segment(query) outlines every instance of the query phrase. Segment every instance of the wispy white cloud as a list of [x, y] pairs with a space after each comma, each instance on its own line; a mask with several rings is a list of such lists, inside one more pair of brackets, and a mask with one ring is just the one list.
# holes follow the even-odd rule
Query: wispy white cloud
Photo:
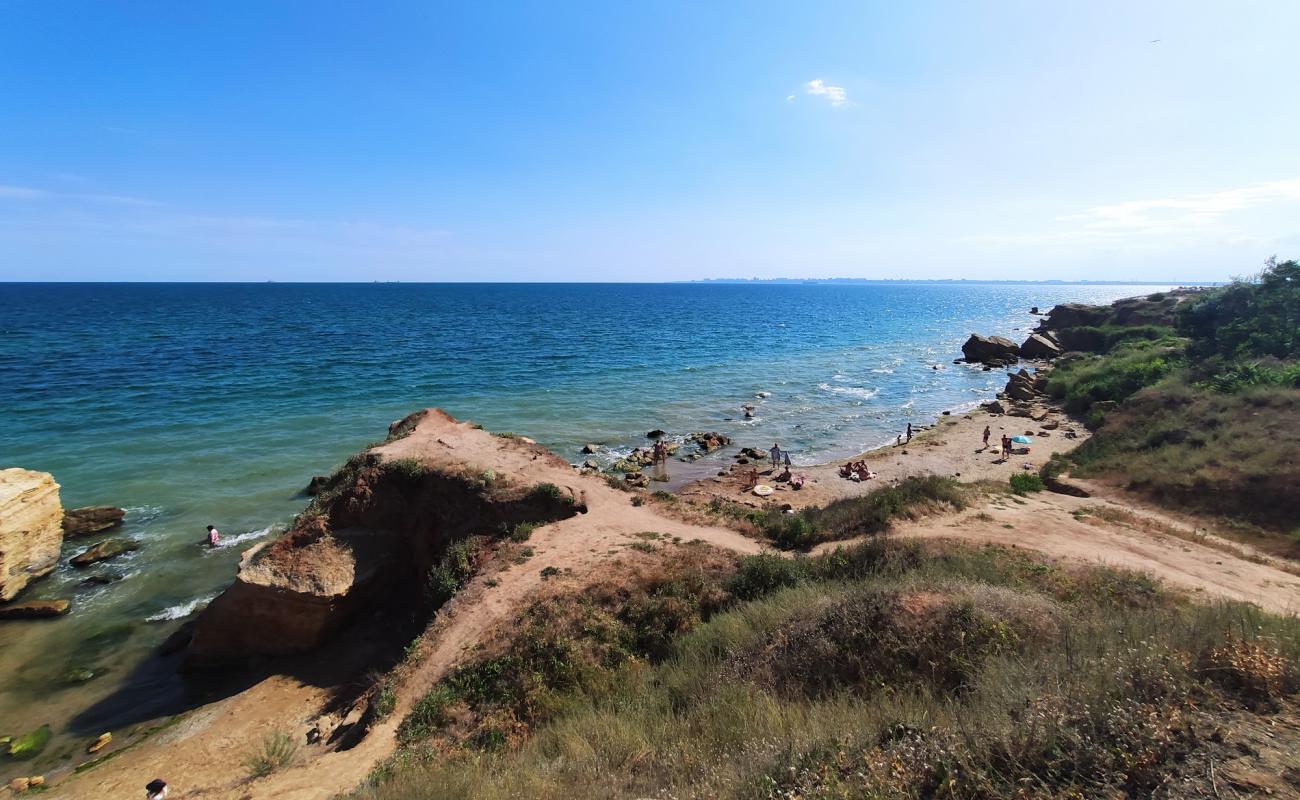
[[827, 84], [821, 79], [816, 79], [808, 82], [805, 86], [806, 94], [823, 97], [834, 107], [841, 107], [849, 104], [846, 90], [842, 87]]
[[1082, 212], [1058, 217], [1058, 222], [1080, 222], [1085, 230], [1126, 233], [1153, 233], [1176, 232], [1220, 223], [1225, 216], [1232, 212], [1259, 206], [1300, 200], [1300, 179], [1288, 179], [1255, 184], [1238, 188], [1151, 200], [1129, 201], [1093, 207]]
[[0, 199], [23, 201], [49, 201], [56, 200], [114, 204], [119, 205], [148, 206], [160, 205], [156, 201], [130, 196], [106, 194], [58, 192], [44, 189], [10, 185], [0, 185]]
[[[1052, 244], [1135, 244], [1177, 237], [1186, 240], [1210, 236], [1222, 241], [1259, 239], [1260, 219], [1272, 219], [1291, 205], [1300, 204], [1300, 177], [1259, 183], [1211, 192], [1200, 192], [1154, 199], [1124, 201], [1096, 206], [1074, 213], [1054, 217], [1041, 230], [1012, 233], [991, 233], [967, 237], [967, 241], [991, 244], [1047, 245]], [[1299, 222], [1291, 228], [1300, 229]]]
[[0, 198], [19, 200], [38, 200], [50, 197], [52, 193], [42, 190], [26, 187], [6, 185], [0, 185]]

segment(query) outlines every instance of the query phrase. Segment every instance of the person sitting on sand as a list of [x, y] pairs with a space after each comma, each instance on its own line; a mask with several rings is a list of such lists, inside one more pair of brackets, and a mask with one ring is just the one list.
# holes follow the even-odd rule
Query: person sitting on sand
[[791, 480], [792, 474], [789, 467], [787, 465], [782, 473], [773, 479], [777, 482], [787, 482]]
[[807, 476], [803, 474], [792, 476], [790, 483], [791, 487], [795, 490], [801, 490], [802, 487], [807, 480]]
[[219, 545], [220, 537], [219, 533], [213, 525], [209, 524], [207, 527], [207, 544], [210, 548], [214, 548]]
[[854, 473], [854, 466], [852, 462], [841, 465], [839, 469], [839, 473], [842, 478], [848, 478]]
[[987, 449], [989, 445], [989, 441], [991, 432], [990, 426], [986, 426], [983, 432], [983, 449]]

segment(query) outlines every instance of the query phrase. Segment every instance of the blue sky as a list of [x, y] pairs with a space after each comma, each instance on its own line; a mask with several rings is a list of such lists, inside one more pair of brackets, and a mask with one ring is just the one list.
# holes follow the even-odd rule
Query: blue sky
[[85, 2], [9, 0], [0, 6], [0, 280], [671, 280], [701, 277], [800, 276], [1211, 280], [1252, 272], [1270, 255], [1300, 256], [1300, 108], [1294, 52], [1300, 2], [725, 3]]

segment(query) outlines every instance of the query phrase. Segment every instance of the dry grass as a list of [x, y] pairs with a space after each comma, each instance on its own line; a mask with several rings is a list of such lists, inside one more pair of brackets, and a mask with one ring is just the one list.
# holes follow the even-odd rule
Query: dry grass
[[1016, 550], [879, 541], [815, 558], [748, 557], [738, 563], [704, 548], [686, 548], [679, 563], [657, 553], [629, 566], [629, 580], [610, 579], [580, 594], [554, 593], [524, 615], [481, 659], [431, 692], [431, 725], [378, 773], [363, 796], [376, 798], [527, 797], [573, 800], [616, 797], [734, 798], [947, 797], [951, 798], [1145, 796], [1177, 786], [1191, 797], [1209, 789], [1190, 765], [1220, 745], [1211, 737], [1221, 715], [1291, 703], [1300, 648], [1300, 623], [1237, 604], [1191, 605], [1141, 575], [1112, 570], [1068, 569]]

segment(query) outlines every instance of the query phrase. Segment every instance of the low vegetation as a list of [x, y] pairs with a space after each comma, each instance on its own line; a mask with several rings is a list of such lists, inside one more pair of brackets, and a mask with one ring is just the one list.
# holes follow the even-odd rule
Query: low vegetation
[[250, 776], [254, 778], [264, 777], [292, 764], [297, 754], [298, 746], [292, 732], [280, 729], [276, 729], [266, 733], [245, 759], [245, 766]]
[[1069, 468], [1077, 475], [1109, 477], [1162, 503], [1245, 522], [1259, 530], [1246, 538], [1278, 555], [1300, 557], [1300, 444], [1300, 263], [1271, 261], [1260, 275], [1180, 302], [1171, 316], [1177, 336], [1119, 344], [1099, 355], [1080, 355], [1063, 359], [1050, 375], [1047, 389], [1073, 412], [1083, 414], [1096, 435], [1069, 456]]
[[805, 550], [821, 543], [883, 533], [898, 519], [913, 519], [939, 510], [965, 508], [971, 488], [951, 478], [931, 475], [908, 477], [894, 485], [882, 487], [862, 496], [837, 500], [824, 507], [807, 508], [792, 512], [775, 505], [757, 511], [738, 506], [714, 502], [710, 507], [715, 514], [748, 524], [756, 532], [782, 549]]
[[1239, 713], [1270, 715], [1294, 710], [1300, 683], [1300, 623], [1237, 604], [1191, 605], [1145, 576], [1109, 569], [1067, 569], [1014, 550], [898, 542], [882, 537], [820, 557], [762, 555], [733, 560], [698, 545], [670, 548], [621, 582], [539, 600], [520, 615], [507, 638], [436, 685], [402, 724], [403, 748], [360, 794], [371, 798], [516, 797], [928, 798], [1213, 796], [1205, 763], [1236, 755], [1223, 723]]

